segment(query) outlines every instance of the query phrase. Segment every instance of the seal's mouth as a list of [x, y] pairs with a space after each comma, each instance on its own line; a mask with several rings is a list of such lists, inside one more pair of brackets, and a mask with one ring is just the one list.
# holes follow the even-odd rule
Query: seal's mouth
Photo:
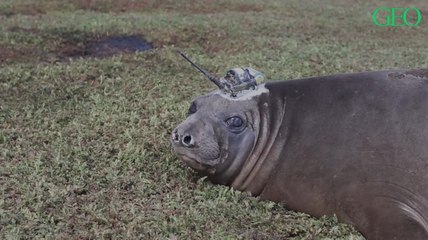
[[192, 168], [198, 171], [203, 171], [207, 172], [211, 174], [214, 174], [216, 170], [214, 166], [207, 164], [202, 163], [199, 161], [186, 155], [182, 154], [178, 154], [178, 155], [182, 160], [184, 162]]

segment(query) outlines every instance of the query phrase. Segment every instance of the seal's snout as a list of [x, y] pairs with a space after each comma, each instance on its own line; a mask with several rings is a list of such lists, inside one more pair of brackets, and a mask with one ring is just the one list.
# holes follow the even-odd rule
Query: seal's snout
[[194, 136], [193, 138], [192, 135], [188, 134], [184, 134], [180, 133], [179, 129], [177, 128], [173, 131], [172, 136], [172, 142], [173, 140], [174, 144], [179, 145], [190, 148], [191, 147], [195, 146]]

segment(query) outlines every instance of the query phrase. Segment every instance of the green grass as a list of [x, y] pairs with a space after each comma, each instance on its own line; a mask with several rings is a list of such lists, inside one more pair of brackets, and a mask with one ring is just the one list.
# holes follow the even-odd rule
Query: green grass
[[[182, 239], [362, 239], [356, 231], [332, 218], [312, 218], [305, 214], [288, 211], [286, 206], [264, 201], [226, 187], [214, 185], [201, 178], [180, 162], [171, 150], [169, 139], [171, 130], [184, 119], [190, 100], [215, 88], [176, 54], [177, 49], [185, 51], [202, 66], [219, 75], [235, 66], [252, 66], [264, 72], [271, 79], [290, 79], [299, 77], [395, 68], [428, 68], [427, 42], [428, 26], [428, 4], [424, 1], [338, 1], [275, 1], [271, 0], [197, 1], [128, 1], [2, 0], [0, 6], [0, 142], [0, 239], [99, 239], [103, 238]], [[143, 53], [118, 55], [101, 59], [88, 58], [68, 59], [68, 53], [82, 47], [86, 41], [103, 36], [128, 35], [144, 35], [157, 49]], [[417, 5], [424, 15], [421, 25], [415, 28], [380, 28], [371, 23], [371, 12], [379, 6], [405, 6]]]

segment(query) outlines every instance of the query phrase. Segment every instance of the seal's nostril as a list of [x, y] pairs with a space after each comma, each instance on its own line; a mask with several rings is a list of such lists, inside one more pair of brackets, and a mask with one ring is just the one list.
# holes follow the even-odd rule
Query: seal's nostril
[[191, 136], [189, 135], [185, 135], [187, 136], [184, 136], [183, 140], [183, 144], [187, 146], [189, 146], [193, 145], [193, 140]]
[[174, 142], [178, 143], [180, 140], [180, 134], [179, 136], [178, 131], [179, 130], [175, 129], [172, 134], [172, 138]]

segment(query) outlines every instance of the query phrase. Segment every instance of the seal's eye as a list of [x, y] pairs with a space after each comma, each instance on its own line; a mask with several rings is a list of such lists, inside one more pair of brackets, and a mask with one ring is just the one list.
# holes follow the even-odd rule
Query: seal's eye
[[193, 101], [188, 111], [188, 115], [190, 115], [196, 112], [197, 110], [197, 109], [196, 105]]
[[226, 123], [228, 127], [235, 128], [239, 128], [243, 126], [244, 122], [245, 121], [241, 120], [243, 119], [237, 116], [233, 116], [235, 117], [231, 117], [226, 120]]

